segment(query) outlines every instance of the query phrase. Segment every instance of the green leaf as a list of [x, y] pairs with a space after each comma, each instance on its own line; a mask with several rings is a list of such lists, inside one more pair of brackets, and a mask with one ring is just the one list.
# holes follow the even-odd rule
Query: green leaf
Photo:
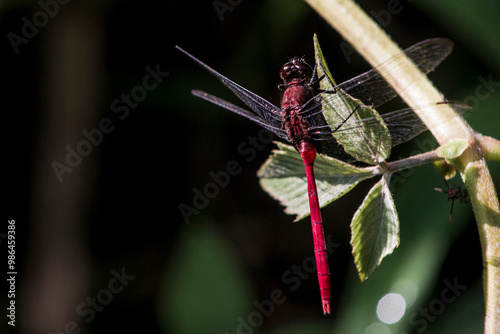
[[366, 280], [378, 266], [384, 257], [392, 253], [395, 248], [399, 245], [399, 220], [391, 194], [388, 185], [391, 174], [384, 174], [380, 181], [371, 189], [354, 216], [351, 225], [351, 230], [352, 234], [351, 243], [355, 262], [361, 281]]
[[443, 159], [444, 160], [433, 161], [433, 166], [438, 173], [446, 180], [449, 180], [453, 178], [456, 174], [456, 168], [445, 160]]
[[457, 138], [451, 140], [437, 148], [437, 153], [440, 157], [444, 158], [449, 159], [457, 158], [459, 156], [466, 150], [469, 145], [468, 141], [464, 139]]
[[[363, 104], [363, 102], [350, 96], [345, 92], [337, 88], [335, 93], [328, 94], [328, 99], [322, 99], [322, 110], [326, 120], [332, 130], [336, 129], [338, 125], [342, 124], [338, 131], [333, 132], [332, 136], [343, 146], [345, 151], [357, 160], [372, 164], [377, 164], [386, 160], [390, 155], [392, 144], [389, 130], [380, 116], [374, 108]], [[321, 90], [333, 91], [335, 83], [325, 61], [316, 35], [314, 35], [315, 58], [317, 66], [317, 73], [320, 78], [324, 76], [320, 83]], [[358, 123], [360, 119], [370, 119], [370, 122]], [[342, 131], [346, 129], [350, 131]]]
[[455, 166], [452, 165], [449, 160], [447, 161], [446, 159], [453, 159], [459, 157], [465, 150], [469, 145], [468, 141], [464, 139], [457, 138], [449, 141], [436, 149], [437, 155], [445, 159], [442, 160], [436, 161], [433, 162], [433, 166], [440, 175], [446, 180], [450, 180], [456, 175], [456, 171]]
[[[260, 182], [263, 189], [285, 206], [285, 213], [297, 215], [296, 220], [299, 220], [309, 215], [309, 206], [307, 188], [307, 184], [303, 160], [295, 149], [291, 146], [277, 142], [278, 150], [274, 150], [272, 155], [268, 159], [261, 167], [258, 172], [258, 176], [261, 178]], [[315, 174], [319, 200], [321, 208], [340, 197], [352, 189], [355, 185], [364, 180], [375, 176], [370, 172], [356, 167], [341, 161], [326, 156], [322, 156], [316, 159], [315, 166]]]

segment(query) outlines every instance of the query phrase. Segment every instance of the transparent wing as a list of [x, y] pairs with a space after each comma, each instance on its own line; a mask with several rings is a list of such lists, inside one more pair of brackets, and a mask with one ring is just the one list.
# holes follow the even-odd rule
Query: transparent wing
[[280, 129], [281, 125], [280, 108], [261, 97], [234, 82], [216, 71], [189, 53], [178, 46], [175, 47], [208, 71], [227, 87], [243, 102], [251, 109], [262, 119], [272, 126]]
[[[420, 70], [426, 74], [434, 70], [451, 52], [453, 48], [453, 42], [447, 39], [440, 38], [426, 40], [416, 44], [406, 49], [401, 53], [397, 55], [369, 71], [335, 86], [336, 89], [345, 92], [351, 96], [360, 100], [365, 104], [371, 105], [375, 108], [397, 96], [397, 94], [392, 87], [383, 77], [380, 73], [393, 72], [395, 66], [399, 66], [399, 60], [406, 56], [411, 59]], [[333, 97], [323, 94], [322, 98], [328, 99]], [[412, 84], [412, 82], [408, 82], [408, 86]]]
[[[421, 133], [429, 129], [420, 119], [417, 115], [414, 110], [418, 109], [419, 113], [432, 113], [439, 112], [439, 109], [450, 106], [460, 115], [471, 109], [471, 106], [466, 103], [458, 101], [448, 101], [415, 108], [405, 108], [380, 115], [390, 132], [392, 147], [411, 140]], [[340, 160], [346, 155], [338, 147], [336, 140], [332, 138], [332, 134], [335, 130], [337, 136], [348, 136], [354, 141], [366, 141], [366, 139], [359, 135], [359, 128], [364, 127], [370, 127], [371, 123], [378, 126], [379, 122], [378, 118], [371, 117], [348, 123], [321, 125], [311, 127], [310, 132], [313, 137], [321, 148], [319, 152], [335, 157], [336, 154], [340, 154]], [[443, 124], [429, 124], [430, 128], [436, 127]], [[376, 136], [378, 134], [374, 133], [372, 135]]]
[[256, 123], [266, 129], [270, 131], [281, 138], [289, 141], [288, 137], [285, 130], [281, 128], [276, 127], [268, 123], [263, 119], [257, 115], [251, 112], [233, 104], [227, 101], [215, 96], [199, 90], [192, 90], [192, 94], [207, 101], [233, 112], [250, 120]]

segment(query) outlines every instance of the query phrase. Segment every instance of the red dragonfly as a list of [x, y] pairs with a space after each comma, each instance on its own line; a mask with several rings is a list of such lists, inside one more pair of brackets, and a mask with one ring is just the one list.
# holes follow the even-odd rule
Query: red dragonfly
[[[369, 118], [355, 121], [354, 125], [350, 121], [348, 126], [344, 126], [347, 119], [356, 112], [356, 108], [345, 113], [345, 120], [338, 124], [327, 124], [322, 109], [322, 101], [327, 101], [340, 94], [356, 98], [374, 108], [394, 98], [397, 94], [378, 72], [389, 71], [399, 57], [408, 56], [425, 74], [431, 71], [449, 55], [453, 46], [452, 42], [446, 39], [431, 39], [418, 43], [374, 69], [335, 86], [333, 90], [320, 90], [317, 86], [321, 80], [331, 80], [323, 77], [318, 78], [316, 71], [301, 58], [293, 57], [279, 71], [282, 82], [278, 87], [282, 90], [281, 108], [248, 90], [224, 76], [178, 46], [175, 47], [207, 70], [226, 86], [253, 111], [244, 109], [220, 98], [198, 90], [191, 91], [194, 95], [249, 119], [294, 145], [303, 160], [307, 179], [309, 203], [317, 271], [324, 314], [330, 314], [331, 285], [325, 238], [313, 167], [317, 152], [344, 160], [350, 159], [347, 154], [331, 135], [341, 130], [345, 135], [356, 136], [358, 126], [367, 126], [371, 123], [380, 122]], [[410, 108], [388, 113], [382, 116], [391, 134], [392, 145], [397, 145], [410, 139], [427, 129]], [[459, 103], [440, 102], [450, 104], [459, 109], [469, 109]]]

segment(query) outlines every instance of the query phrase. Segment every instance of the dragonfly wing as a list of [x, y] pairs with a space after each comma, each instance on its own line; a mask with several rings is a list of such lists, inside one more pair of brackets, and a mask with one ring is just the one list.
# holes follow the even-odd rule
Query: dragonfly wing
[[256, 123], [267, 130], [273, 133], [279, 137], [288, 141], [290, 140], [287, 135], [285, 130], [276, 127], [270, 124], [260, 117], [253, 113], [218, 97], [199, 90], [192, 90], [192, 94], [207, 101], [233, 112], [250, 120]]
[[[428, 126], [423, 123], [414, 110], [418, 109], [419, 113], [432, 113], [439, 112], [439, 108], [451, 107], [460, 115], [471, 109], [471, 106], [464, 102], [456, 101], [446, 101], [426, 106], [422, 106], [414, 108], [406, 108], [386, 113], [380, 116], [389, 130], [391, 138], [391, 146], [395, 146], [411, 140], [424, 131], [428, 130]], [[378, 127], [380, 123], [379, 117], [367, 117], [369, 118], [359, 119], [352, 122], [347, 122], [339, 127], [338, 125], [322, 125], [310, 129], [315, 131], [316, 139], [326, 145], [330, 142], [332, 134], [332, 129], [338, 128], [335, 135], [339, 138], [345, 137], [354, 138], [360, 138], [357, 140], [362, 140], [364, 136], [359, 136], [360, 129], [370, 128], [374, 125]], [[369, 135], [376, 137], [380, 135], [384, 135], [386, 131], [380, 131], [375, 128], [375, 131]], [[442, 124], [430, 124], [431, 129]]]
[[349, 114], [339, 123], [332, 125], [331, 120], [336, 118], [329, 119], [325, 113], [325, 118], [329, 125], [321, 125], [317, 122], [318, 126], [312, 127], [309, 132], [316, 135], [312, 137], [317, 139], [321, 142], [328, 140], [321, 146], [327, 146], [330, 142], [329, 137], [334, 137], [338, 144], [340, 144], [346, 152], [357, 160], [371, 164], [375, 164], [385, 160], [389, 156], [391, 149], [391, 142], [390, 131], [381, 118], [371, 106], [362, 105], [359, 100], [353, 99], [339, 99], [345, 95], [338, 95], [337, 107], [330, 106], [332, 110], [347, 110]]
[[[409, 57], [419, 69], [426, 74], [434, 70], [451, 52], [453, 48], [453, 42], [447, 39], [440, 38], [426, 40], [416, 44], [406, 49], [401, 53], [388, 60], [375, 68], [336, 86], [336, 89], [343, 91], [355, 98], [361, 100], [364, 104], [371, 105], [375, 108], [397, 96], [396, 92], [388, 82], [383, 77], [380, 73], [392, 72], [395, 67], [399, 65], [399, 60], [403, 57]], [[412, 82], [408, 82], [408, 86], [412, 84]]]
[[[398, 145], [408, 141], [414, 138], [421, 133], [429, 129], [441, 125], [439, 124], [429, 124], [429, 127], [421, 121], [421, 120], [412, 108], [403, 109], [383, 114], [382, 117], [391, 134], [392, 146]], [[470, 105], [464, 102], [458, 101], [446, 101], [427, 106], [416, 107], [420, 113], [430, 113], [439, 112], [440, 107], [441, 108], [451, 107], [460, 115], [471, 109]]]
[[[339, 144], [333, 135], [334, 132], [333, 127], [329, 126], [324, 114], [322, 111], [322, 105], [316, 101], [312, 100], [305, 105], [301, 112], [303, 119], [309, 123], [308, 133], [314, 141], [314, 144], [318, 153], [339, 159], [345, 161], [353, 161], [353, 157], [347, 154], [343, 146]], [[337, 128], [341, 127], [340, 123]]]
[[268, 123], [278, 128], [281, 126], [280, 108], [254, 93], [234, 82], [213, 69], [189, 53], [178, 46], [175, 47], [182, 52], [208, 71], [211, 74], [227, 87], [243, 102], [259, 116]]

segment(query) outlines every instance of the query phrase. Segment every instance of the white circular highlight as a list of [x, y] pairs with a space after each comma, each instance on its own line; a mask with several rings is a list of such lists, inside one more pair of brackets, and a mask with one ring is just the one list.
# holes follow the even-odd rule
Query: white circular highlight
[[387, 324], [391, 324], [396, 322], [400, 320], [404, 314], [406, 306], [405, 300], [401, 294], [395, 293], [388, 293], [380, 299], [378, 303], [376, 312], [379, 319], [383, 322]]

